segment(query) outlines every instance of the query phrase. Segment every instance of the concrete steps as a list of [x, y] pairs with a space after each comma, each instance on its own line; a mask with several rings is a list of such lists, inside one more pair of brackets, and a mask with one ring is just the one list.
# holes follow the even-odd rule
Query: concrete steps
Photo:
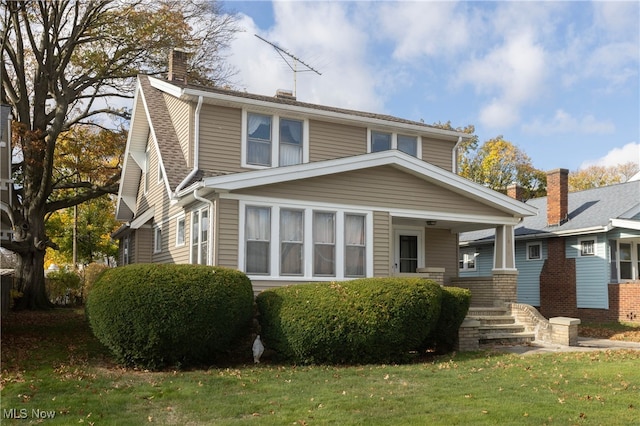
[[479, 333], [479, 341], [480, 345], [494, 345], [525, 344], [535, 341], [535, 333], [526, 331], [524, 325], [518, 324], [513, 316], [509, 314], [506, 308], [492, 307], [471, 307], [466, 317], [480, 322]]

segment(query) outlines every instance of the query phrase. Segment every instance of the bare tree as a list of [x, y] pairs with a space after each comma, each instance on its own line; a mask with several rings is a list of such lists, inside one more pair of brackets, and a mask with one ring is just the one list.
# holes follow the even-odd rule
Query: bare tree
[[128, 109], [113, 106], [113, 99], [132, 97], [134, 78], [138, 73], [161, 74], [166, 71], [166, 60], [172, 48], [181, 48], [193, 53], [190, 80], [203, 84], [227, 84], [233, 73], [224, 63], [222, 53], [237, 30], [234, 16], [223, 14], [217, 3], [203, 0], [175, 1], [68, 0], [34, 1], [2, 0], [2, 62], [0, 70], [2, 81], [2, 102], [10, 104], [14, 116], [13, 141], [17, 151], [14, 164], [15, 194], [10, 218], [14, 231], [14, 241], [2, 241], [2, 246], [16, 253], [19, 258], [16, 274], [21, 283], [21, 307], [33, 309], [49, 307], [44, 285], [44, 257], [46, 249], [57, 247], [46, 235], [45, 222], [46, 214], [110, 193], [117, 193], [120, 170], [99, 181], [80, 180], [75, 176], [61, 180], [53, 180], [56, 145], [59, 137], [79, 123], [105, 123], [105, 116], [126, 120], [130, 117]]

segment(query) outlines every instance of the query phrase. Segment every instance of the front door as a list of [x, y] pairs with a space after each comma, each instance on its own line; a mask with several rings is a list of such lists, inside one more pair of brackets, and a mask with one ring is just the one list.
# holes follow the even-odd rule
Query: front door
[[422, 248], [423, 234], [423, 230], [414, 230], [403, 229], [395, 231], [395, 236], [394, 240], [395, 250], [394, 263], [393, 268], [395, 273], [416, 273], [416, 270], [424, 265], [423, 258], [423, 252]]

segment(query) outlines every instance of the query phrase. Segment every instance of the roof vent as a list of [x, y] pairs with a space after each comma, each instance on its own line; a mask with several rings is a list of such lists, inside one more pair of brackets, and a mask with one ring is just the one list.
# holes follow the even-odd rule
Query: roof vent
[[296, 100], [296, 98], [291, 90], [279, 89], [276, 92], [275, 98], [284, 99]]

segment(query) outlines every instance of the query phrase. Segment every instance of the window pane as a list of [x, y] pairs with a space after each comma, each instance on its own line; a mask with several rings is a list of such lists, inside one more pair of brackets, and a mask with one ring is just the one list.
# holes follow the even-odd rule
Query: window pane
[[250, 164], [270, 166], [271, 164], [271, 144], [269, 143], [260, 142], [249, 140], [248, 144], [247, 161]]
[[271, 117], [265, 115], [248, 113], [247, 118], [247, 132], [249, 139], [254, 139], [266, 141], [271, 141]]
[[528, 248], [528, 258], [531, 260], [539, 259], [541, 258], [540, 251], [540, 245], [536, 244], [534, 245], [529, 245]]
[[365, 245], [365, 217], [360, 215], [345, 215], [345, 243], [348, 245]]
[[335, 213], [314, 212], [314, 221], [313, 225], [314, 241], [314, 275], [324, 275], [335, 276]]
[[632, 279], [632, 263], [630, 262], [622, 262], [621, 260], [620, 267], [620, 277], [621, 279], [630, 280]]
[[176, 245], [180, 245], [185, 243], [185, 219], [183, 218], [178, 220], [177, 224], [176, 239]]
[[620, 243], [619, 248], [620, 246], [620, 261], [630, 261], [631, 259], [631, 244], [624, 243]]
[[397, 135], [397, 148], [401, 151], [413, 156], [417, 156], [417, 137], [411, 136]]
[[281, 274], [288, 275], [303, 275], [303, 245], [304, 223], [304, 215], [303, 211], [287, 210], [282, 209], [280, 213], [281, 254], [280, 252], [281, 270]]
[[391, 149], [391, 134], [382, 133], [376, 132], [371, 132], [371, 152], [376, 152], [383, 151]]
[[347, 246], [345, 250], [345, 275], [353, 277], [354, 276], [365, 276], [365, 247], [355, 246]]
[[468, 269], [475, 269], [475, 255], [473, 254], [468, 254], [467, 257], [467, 261]]
[[588, 255], [594, 255], [594, 241], [592, 240], [581, 241], [581, 255], [585, 256]]
[[280, 119], [280, 142], [289, 144], [302, 145], [302, 121], [297, 120], [285, 119]]
[[298, 164], [302, 164], [302, 146], [287, 144], [280, 144], [280, 153], [279, 166], [286, 166]]
[[269, 259], [269, 242], [255, 241], [247, 241], [246, 246], [246, 273], [263, 274], [268, 274], [270, 262]]

